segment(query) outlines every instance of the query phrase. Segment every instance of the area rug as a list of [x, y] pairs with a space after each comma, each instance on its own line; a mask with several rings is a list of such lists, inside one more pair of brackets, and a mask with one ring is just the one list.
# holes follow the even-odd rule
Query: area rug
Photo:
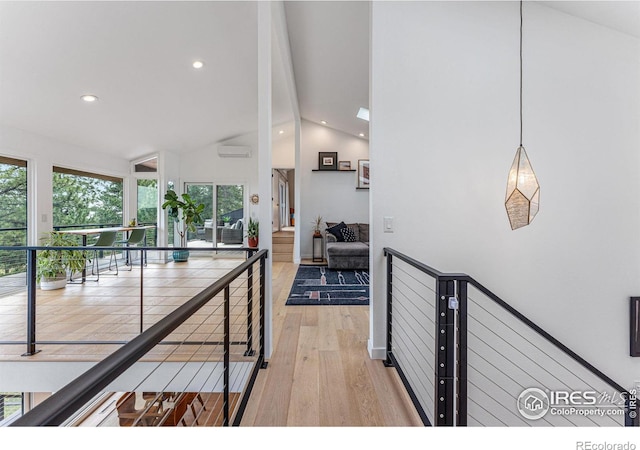
[[300, 265], [297, 272], [291, 291], [285, 305], [369, 305], [369, 271], [357, 270], [335, 270], [329, 269], [325, 266]]

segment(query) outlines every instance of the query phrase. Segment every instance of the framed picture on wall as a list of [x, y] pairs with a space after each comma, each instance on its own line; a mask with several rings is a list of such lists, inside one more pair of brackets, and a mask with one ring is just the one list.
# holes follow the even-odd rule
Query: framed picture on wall
[[633, 357], [640, 357], [640, 297], [631, 297], [630, 314], [631, 318], [630, 323], [630, 355]]
[[339, 170], [351, 170], [351, 162], [349, 161], [339, 161]]
[[337, 152], [319, 152], [319, 157], [318, 170], [338, 170]]
[[369, 160], [358, 160], [358, 183], [357, 188], [362, 189], [369, 189], [370, 185], [370, 171]]

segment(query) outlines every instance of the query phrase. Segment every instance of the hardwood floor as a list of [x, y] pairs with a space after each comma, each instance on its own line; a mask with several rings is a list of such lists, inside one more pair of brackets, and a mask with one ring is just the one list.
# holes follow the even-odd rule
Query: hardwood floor
[[[380, 360], [371, 360], [367, 351], [369, 308], [365, 306], [284, 306], [297, 270], [297, 264], [276, 261], [273, 265], [273, 351], [267, 369], [260, 370], [241, 424], [246, 427], [291, 427], [422, 426], [421, 422], [395, 370], [384, 366]], [[101, 277], [100, 284], [104, 289], [97, 289], [97, 283], [70, 287], [60, 292], [39, 292], [39, 332], [46, 336], [85, 339], [126, 339], [137, 334], [139, 306], [136, 270], [132, 272], [124, 271], [117, 277]], [[239, 262], [219, 260], [211, 267], [211, 261], [194, 259], [174, 274], [150, 266], [145, 272], [145, 326], [150, 325]], [[65, 361], [100, 360], [120, 345], [87, 345], [41, 344], [43, 351], [28, 358], [35, 361]], [[0, 323], [4, 323], [0, 336], [5, 339], [21, 339], [25, 313], [25, 294], [4, 298], [0, 305]], [[24, 345], [2, 345], [0, 349], [0, 360], [23, 360]], [[166, 359], [170, 346], [148, 356]], [[180, 352], [177, 358], [186, 356]], [[104, 334], [97, 334], [104, 328]]]
[[395, 370], [384, 366], [380, 360], [370, 360], [367, 350], [369, 308], [365, 306], [284, 306], [298, 266], [290, 263], [273, 263], [273, 320], [274, 350], [267, 369], [260, 371], [241, 426], [293, 426], [306, 427], [329, 426], [338, 427], [373, 426], [423, 426]]

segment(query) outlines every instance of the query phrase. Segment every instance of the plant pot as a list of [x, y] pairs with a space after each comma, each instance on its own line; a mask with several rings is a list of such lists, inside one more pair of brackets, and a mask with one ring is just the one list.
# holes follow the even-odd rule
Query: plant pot
[[52, 290], [61, 289], [66, 287], [66, 276], [62, 275], [57, 277], [42, 277], [40, 281], [40, 290]]
[[314, 232], [314, 236], [322, 236], [320, 232]]
[[176, 250], [174, 251], [173, 252], [173, 258], [174, 262], [184, 262], [188, 261], [189, 257], [189, 251], [187, 250]]
[[258, 238], [256, 237], [249, 237], [248, 240], [248, 246], [251, 248], [257, 248], [258, 246]]

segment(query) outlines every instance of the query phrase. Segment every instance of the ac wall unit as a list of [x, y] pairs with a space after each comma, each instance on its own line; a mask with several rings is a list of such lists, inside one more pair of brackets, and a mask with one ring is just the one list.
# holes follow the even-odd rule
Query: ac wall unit
[[246, 158], [251, 157], [251, 147], [247, 146], [240, 146], [222, 145], [218, 145], [218, 155], [221, 157], [235, 157]]

